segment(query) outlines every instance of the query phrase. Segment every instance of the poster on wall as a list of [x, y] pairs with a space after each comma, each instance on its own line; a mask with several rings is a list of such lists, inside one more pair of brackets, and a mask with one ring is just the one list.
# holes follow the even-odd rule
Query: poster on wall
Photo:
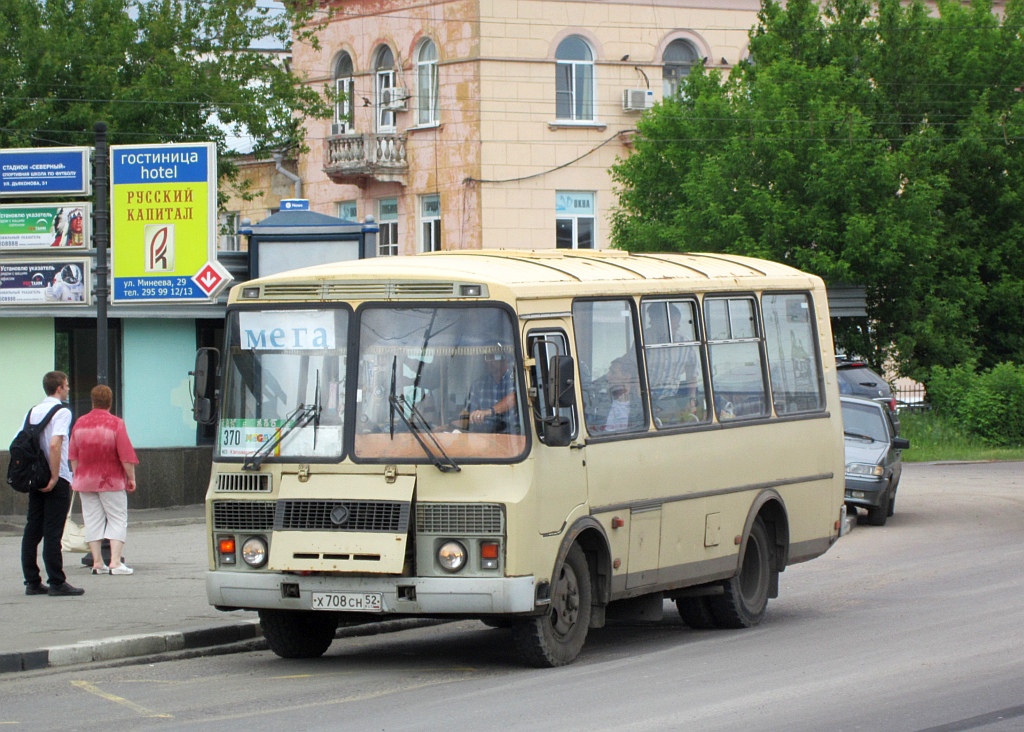
[[114, 302], [206, 301], [215, 296], [231, 277], [216, 261], [217, 212], [216, 147], [214, 143], [136, 146], [112, 146], [111, 151], [111, 184], [112, 198], [111, 235]]
[[0, 251], [7, 252], [38, 249], [84, 249], [89, 247], [91, 239], [91, 203], [48, 203], [37, 204], [0, 205]]
[[62, 259], [45, 261], [0, 261], [0, 304], [42, 304], [46, 305], [61, 304], [90, 304], [90, 259]]

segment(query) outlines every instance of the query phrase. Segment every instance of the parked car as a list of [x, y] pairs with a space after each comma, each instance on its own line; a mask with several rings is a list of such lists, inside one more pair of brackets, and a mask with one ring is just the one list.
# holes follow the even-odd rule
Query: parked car
[[869, 398], [884, 403], [890, 411], [897, 434], [900, 426], [898, 411], [898, 403], [889, 384], [863, 361], [837, 356], [836, 361], [839, 388], [842, 395], [854, 395]]
[[883, 526], [894, 512], [897, 490], [902, 470], [902, 451], [910, 447], [910, 441], [897, 436], [892, 413], [884, 403], [868, 398], [842, 395], [841, 402], [845, 439], [845, 501], [850, 511], [854, 513], [859, 506], [868, 510], [867, 520], [870, 525]]

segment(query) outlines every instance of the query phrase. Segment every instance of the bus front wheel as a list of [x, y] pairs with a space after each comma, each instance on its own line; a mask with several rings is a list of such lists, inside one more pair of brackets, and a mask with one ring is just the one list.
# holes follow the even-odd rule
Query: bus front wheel
[[591, 614], [592, 589], [590, 573], [586, 557], [578, 545], [574, 545], [569, 551], [552, 586], [551, 603], [546, 614], [513, 624], [513, 635], [517, 652], [524, 662], [537, 667], [555, 667], [569, 664], [576, 658], [583, 646], [588, 632]]
[[717, 626], [721, 628], [743, 628], [755, 626], [761, 621], [766, 611], [773, 575], [777, 570], [774, 565], [772, 546], [769, 539], [769, 533], [762, 519], [759, 515], [753, 523], [746, 545], [739, 573], [723, 583], [724, 591], [721, 595], [712, 595], [706, 599]]
[[262, 630], [269, 647], [277, 655], [283, 658], [315, 658], [324, 654], [334, 639], [338, 624], [337, 617], [332, 613], [324, 613], [312, 611], [299, 611], [262, 609], [258, 613]]

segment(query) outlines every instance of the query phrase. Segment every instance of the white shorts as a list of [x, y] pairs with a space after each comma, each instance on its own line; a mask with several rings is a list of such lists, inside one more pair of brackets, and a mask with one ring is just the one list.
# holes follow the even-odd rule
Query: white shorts
[[127, 491], [84, 492], [79, 492], [82, 505], [83, 518], [85, 526], [85, 538], [86, 542], [99, 541], [105, 538], [122, 542], [126, 541], [128, 508]]

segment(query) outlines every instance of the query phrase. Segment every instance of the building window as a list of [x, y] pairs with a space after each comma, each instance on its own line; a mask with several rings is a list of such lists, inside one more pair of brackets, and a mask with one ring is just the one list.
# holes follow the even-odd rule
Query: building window
[[240, 214], [237, 212], [221, 212], [218, 216], [218, 249], [222, 251], [239, 251], [241, 248], [241, 235], [239, 234]]
[[354, 221], [358, 221], [357, 208], [356, 201], [350, 200], [337, 203], [337, 214], [339, 218]]
[[378, 222], [379, 226], [378, 245], [378, 256], [398, 256], [398, 198], [388, 198], [378, 200]]
[[375, 79], [376, 112], [377, 132], [394, 132], [396, 128], [396, 115], [390, 103], [395, 98], [396, 77], [394, 67], [394, 57], [392, 52], [388, 47], [384, 46], [377, 52], [374, 65]]
[[441, 219], [440, 198], [438, 194], [420, 196], [421, 244], [421, 251], [426, 252], [441, 251]]
[[351, 56], [343, 51], [339, 56], [335, 65], [334, 76], [335, 91], [337, 98], [335, 105], [334, 118], [331, 131], [331, 135], [340, 135], [352, 132], [354, 128], [353, 101], [354, 93], [353, 68]]
[[419, 49], [417, 60], [417, 107], [418, 113], [417, 124], [421, 125], [436, 124], [439, 119], [439, 109], [438, 98], [439, 86], [437, 61], [438, 57], [436, 45], [429, 39], [423, 42]]
[[682, 82], [689, 74], [693, 66], [699, 58], [696, 49], [689, 41], [678, 39], [671, 42], [666, 48], [663, 55], [663, 94], [666, 99], [677, 96]]
[[558, 191], [556, 195], [556, 247], [567, 249], [595, 249], [595, 209], [594, 202], [595, 194], [591, 192], [574, 192]]
[[570, 36], [561, 42], [556, 51], [556, 116], [558, 120], [590, 121], [594, 119], [595, 78], [593, 52], [585, 40], [578, 36]]

